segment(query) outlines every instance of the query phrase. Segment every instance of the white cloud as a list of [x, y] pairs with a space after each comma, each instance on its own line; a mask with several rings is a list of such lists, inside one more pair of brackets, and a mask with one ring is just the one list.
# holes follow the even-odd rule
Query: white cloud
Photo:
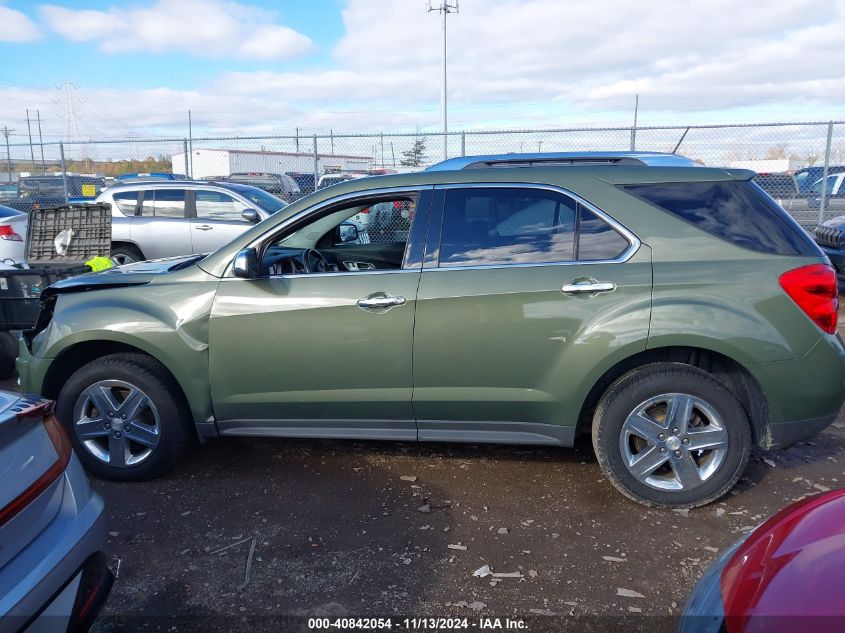
[[142, 51], [156, 53], [171, 51], [182, 51], [201, 57], [232, 57], [258, 59], [272, 59], [289, 58], [306, 52], [314, 46], [308, 37], [288, 27], [274, 23], [276, 17], [273, 13], [239, 3], [222, 0], [158, 0], [148, 7], [128, 9], [116, 6], [105, 10], [77, 10], [55, 5], [40, 6], [41, 17], [51, 30], [74, 42], [97, 42], [104, 52]]
[[[576, 2], [553, 0], [461, 0], [461, 14], [449, 16], [450, 129], [628, 124], [635, 92], [640, 94], [640, 124], [841, 118], [840, 107], [845, 100], [845, 49], [840, 42], [845, 28], [845, 0], [793, 0], [761, 8], [744, 0], [712, 0], [680, 3], [675, 0]], [[329, 60], [316, 68], [222, 74], [203, 86], [120, 90], [81, 88], [85, 102], [79, 126], [85, 136], [183, 132], [186, 109], [194, 110], [196, 129], [206, 133], [290, 133], [296, 125], [307, 130], [361, 131], [438, 129], [440, 26], [438, 16], [426, 14], [422, 0], [347, 0], [342, 11], [344, 31]], [[43, 9], [43, 15], [69, 39], [98, 43], [105, 50], [185, 50], [200, 56], [285, 57], [300, 49], [273, 16], [250, 6], [217, 0], [159, 0], [145, 9], [74, 11], [53, 6]], [[10, 125], [21, 128], [18, 110], [40, 106], [42, 115], [62, 108], [50, 103], [54, 91], [0, 92], [0, 120], [9, 113]], [[54, 133], [61, 133], [63, 124], [54, 114]]]
[[8, 8], [0, 5], [0, 42], [27, 42], [35, 40], [39, 38], [40, 34], [35, 24], [22, 12]]

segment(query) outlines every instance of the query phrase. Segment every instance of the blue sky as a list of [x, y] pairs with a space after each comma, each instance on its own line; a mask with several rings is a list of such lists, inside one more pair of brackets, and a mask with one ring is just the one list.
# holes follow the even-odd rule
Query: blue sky
[[[141, 86], [196, 87], [221, 72], [261, 70], [269, 71], [300, 68], [304, 65], [314, 67], [326, 63], [330, 55], [332, 43], [338, 40], [343, 32], [339, 0], [318, 0], [280, 2], [268, 0], [255, 0], [247, 4], [275, 13], [288, 26], [309, 36], [317, 45], [307, 59], [281, 60], [216, 59], [212, 65], [205, 58], [192, 55], [175, 55], [170, 52], [130, 51], [114, 55], [104, 55], [97, 47], [53, 37], [47, 37], [24, 45], [0, 41], [0, 59], [15, 60], [13, 64], [3, 64], [0, 80], [5, 84], [39, 87], [48, 87], [62, 82], [67, 78], [91, 88], [117, 86], [131, 88]], [[117, 2], [113, 0], [79, 0], [49, 3], [73, 9], [106, 11], [113, 7], [144, 6], [142, 2]], [[39, 3], [17, 0], [0, 4], [19, 11], [37, 22]]]
[[[46, 135], [56, 138], [67, 134], [63, 96], [55, 87], [67, 79], [74, 83], [73, 106], [79, 137], [181, 134], [188, 108], [193, 111], [197, 132], [212, 134], [273, 132], [378, 131], [439, 128], [439, 21], [425, 10], [425, 0], [55, 0], [51, 2], [0, 0], [0, 124], [25, 130], [25, 108], [41, 110]], [[563, 127], [631, 124], [635, 94], [640, 94], [641, 125], [791, 120], [823, 120], [845, 117], [845, 82], [840, 79], [845, 62], [845, 0], [789, 0], [767, 5], [729, 0], [682, 2], [676, 0], [573, 2], [554, 0], [462, 0], [460, 13], [450, 17], [450, 129]]]

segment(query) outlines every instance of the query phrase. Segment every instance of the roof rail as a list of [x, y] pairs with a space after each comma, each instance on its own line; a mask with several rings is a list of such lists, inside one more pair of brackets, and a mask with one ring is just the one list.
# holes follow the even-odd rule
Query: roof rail
[[675, 166], [689, 167], [699, 165], [694, 161], [686, 157], [674, 154], [655, 152], [562, 152], [560, 153], [518, 153], [491, 155], [469, 156], [449, 159], [428, 167], [425, 171], [441, 171], [486, 168], [508, 168], [521, 167], [595, 165]]

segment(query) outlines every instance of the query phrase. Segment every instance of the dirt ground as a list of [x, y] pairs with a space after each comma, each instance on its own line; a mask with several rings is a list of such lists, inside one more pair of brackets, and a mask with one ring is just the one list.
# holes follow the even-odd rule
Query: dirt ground
[[[106, 501], [111, 531], [107, 551], [118, 575], [99, 630], [134, 630], [141, 621], [161, 630], [208, 630], [208, 621], [197, 629], [190, 618], [173, 625], [159, 616], [214, 616], [221, 630], [253, 630], [260, 616], [324, 613], [360, 616], [497, 616], [583, 615], [608, 617], [591, 621], [669, 631], [693, 584], [717, 554], [773, 512], [806, 495], [841, 486], [845, 478], [845, 415], [812, 441], [779, 452], [755, 454], [740, 485], [720, 502], [692, 511], [649, 510], [625, 499], [605, 481], [588, 446], [571, 450], [503, 447], [247, 439], [216, 440], [196, 449], [167, 477], [143, 484], [94, 483]], [[519, 572], [520, 578], [502, 578], [498, 583], [472, 574], [485, 564], [497, 572]], [[636, 592], [640, 597], [622, 597], [619, 590]]]
[[[306, 620], [278, 620], [279, 616], [466, 617], [476, 630], [485, 616], [528, 618], [527, 630], [675, 630], [678, 614], [696, 580], [719, 553], [774, 512], [807, 495], [843, 486], [845, 479], [845, 410], [836, 422], [816, 438], [780, 452], [755, 452], [740, 484], [721, 501], [692, 511], [651, 510], [624, 499], [603, 477], [588, 443], [571, 449], [495, 446], [230, 438], [195, 447], [173, 471], [153, 482], [126, 484], [96, 481], [92, 484], [105, 499], [109, 523], [108, 555], [117, 579], [95, 631], [195, 631], [308, 630]], [[515, 577], [473, 577], [473, 573], [484, 565]]]

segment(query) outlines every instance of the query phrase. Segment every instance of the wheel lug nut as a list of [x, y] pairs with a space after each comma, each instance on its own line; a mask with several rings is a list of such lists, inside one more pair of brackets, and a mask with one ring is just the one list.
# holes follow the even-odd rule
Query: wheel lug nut
[[664, 447], [661, 447], [659, 450], [659, 451], [661, 454], [665, 454], [667, 451], [668, 450]]
[[681, 452], [682, 451], [678, 450], [674, 453], [677, 458], [681, 457]]
[[688, 438], [684, 438], [683, 440], [683, 444], [685, 445], [689, 445], [690, 441]]
[[124, 432], [127, 433], [131, 432], [131, 427], [129, 426], [125, 426], [124, 428]]
[[111, 424], [109, 422], [105, 422], [104, 424], [104, 428], [106, 429], [110, 429], [111, 428]]
[[126, 420], [127, 416], [126, 414], [122, 414], [121, 417], [124, 420]]
[[119, 431], [115, 431], [114, 436], [115, 438], [119, 439], [121, 436], [121, 432]]
[[108, 417], [110, 418], [114, 418], [115, 416], [114, 412], [110, 412], [112, 411], [108, 412]]
[[658, 439], [660, 440], [664, 440], [665, 439], [665, 435], [661, 433], [658, 435]]
[[673, 434], [677, 435], [679, 433], [679, 429], [677, 428], [673, 428]]

